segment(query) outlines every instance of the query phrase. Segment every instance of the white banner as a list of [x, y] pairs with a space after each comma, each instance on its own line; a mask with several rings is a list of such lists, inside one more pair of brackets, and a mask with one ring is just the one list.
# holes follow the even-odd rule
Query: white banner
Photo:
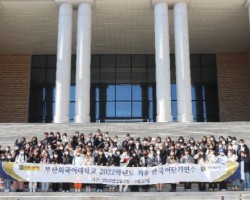
[[[15, 179], [31, 182], [61, 182], [84, 183], [94, 184], [98, 183], [114, 185], [122, 184], [133, 185], [140, 185], [162, 183], [192, 182], [217, 182], [226, 179], [238, 171], [240, 171], [239, 163], [215, 164], [208, 164], [204, 165], [192, 164], [172, 164], [153, 167], [115, 167], [93, 166], [60, 165], [48, 164], [28, 164], [2, 163], [2, 169], [10, 176]], [[239, 175], [236, 176], [240, 179]]]

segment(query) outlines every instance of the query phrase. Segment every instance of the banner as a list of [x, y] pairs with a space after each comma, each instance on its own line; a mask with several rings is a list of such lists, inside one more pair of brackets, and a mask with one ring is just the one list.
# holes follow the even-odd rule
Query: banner
[[78, 183], [103, 184], [116, 185], [120, 184], [133, 185], [144, 185], [160, 183], [196, 182], [219, 182], [225, 180], [243, 179], [244, 175], [242, 172], [243, 167], [239, 163], [213, 164], [200, 165], [198, 164], [169, 164], [153, 167], [117, 167], [95, 166], [60, 165], [50, 164], [29, 164], [31, 163], [18, 164], [10, 162], [0, 162], [0, 177], [7, 179], [31, 182], [65, 182]]

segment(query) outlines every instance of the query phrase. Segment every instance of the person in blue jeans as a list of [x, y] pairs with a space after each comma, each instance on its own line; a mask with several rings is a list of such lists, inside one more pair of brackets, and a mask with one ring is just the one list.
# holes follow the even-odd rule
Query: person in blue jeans
[[244, 191], [248, 191], [250, 190], [249, 187], [249, 174], [250, 168], [249, 170], [250, 166], [250, 160], [249, 155], [244, 151], [242, 151], [240, 152], [241, 156], [241, 161], [244, 162], [244, 176], [243, 185]]

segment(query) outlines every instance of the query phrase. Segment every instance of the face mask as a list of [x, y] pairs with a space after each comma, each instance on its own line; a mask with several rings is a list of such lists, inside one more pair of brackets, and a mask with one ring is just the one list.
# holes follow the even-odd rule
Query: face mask
[[55, 158], [59, 157], [57, 156], [59, 155], [54, 155]]
[[178, 140], [181, 142], [183, 142], [183, 140]]
[[66, 152], [65, 151], [65, 155], [68, 155], [70, 153]]
[[158, 156], [160, 153], [160, 151], [157, 151]]
[[63, 147], [60, 147], [61, 150], [63, 150]]
[[19, 153], [23, 155], [25, 153], [23, 151]]
[[235, 145], [236, 143], [235, 139], [234, 141], [233, 139], [232, 144]]
[[19, 150], [19, 147], [15, 147], [15, 150]]

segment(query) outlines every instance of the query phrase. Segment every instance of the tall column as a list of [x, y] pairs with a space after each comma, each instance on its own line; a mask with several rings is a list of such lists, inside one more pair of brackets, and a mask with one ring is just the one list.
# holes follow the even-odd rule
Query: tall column
[[94, 4], [94, 0], [82, 0], [78, 6], [78, 13], [77, 36], [77, 45], [76, 78], [76, 94], [75, 117], [75, 123], [86, 123], [90, 122], [90, 86], [91, 84], [90, 79], [91, 73], [90, 69], [91, 55], [91, 23], [92, 7]]
[[154, 8], [155, 30], [155, 49], [156, 71], [156, 88], [157, 118], [157, 122], [172, 122], [171, 107], [171, 93], [170, 70], [170, 61], [169, 38], [169, 28], [168, 9], [168, 5], [165, 0], [160, 1], [153, 1]]
[[175, 46], [176, 68], [176, 74], [177, 94], [177, 98], [178, 114], [177, 118], [178, 122], [192, 122], [193, 120], [192, 110], [191, 87], [190, 61], [189, 40], [188, 26], [188, 22], [187, 3], [180, 1], [174, 4], [174, 18], [175, 40]]
[[245, 0], [244, 6], [248, 9], [249, 17], [249, 25], [250, 23], [250, 0]]
[[57, 58], [56, 82], [55, 106], [54, 123], [69, 123], [70, 119], [69, 108], [70, 110], [70, 89], [71, 67], [71, 59], [72, 37], [72, 21], [73, 5], [64, 0], [56, 0], [57, 3], [59, 3], [59, 16], [58, 35]]

